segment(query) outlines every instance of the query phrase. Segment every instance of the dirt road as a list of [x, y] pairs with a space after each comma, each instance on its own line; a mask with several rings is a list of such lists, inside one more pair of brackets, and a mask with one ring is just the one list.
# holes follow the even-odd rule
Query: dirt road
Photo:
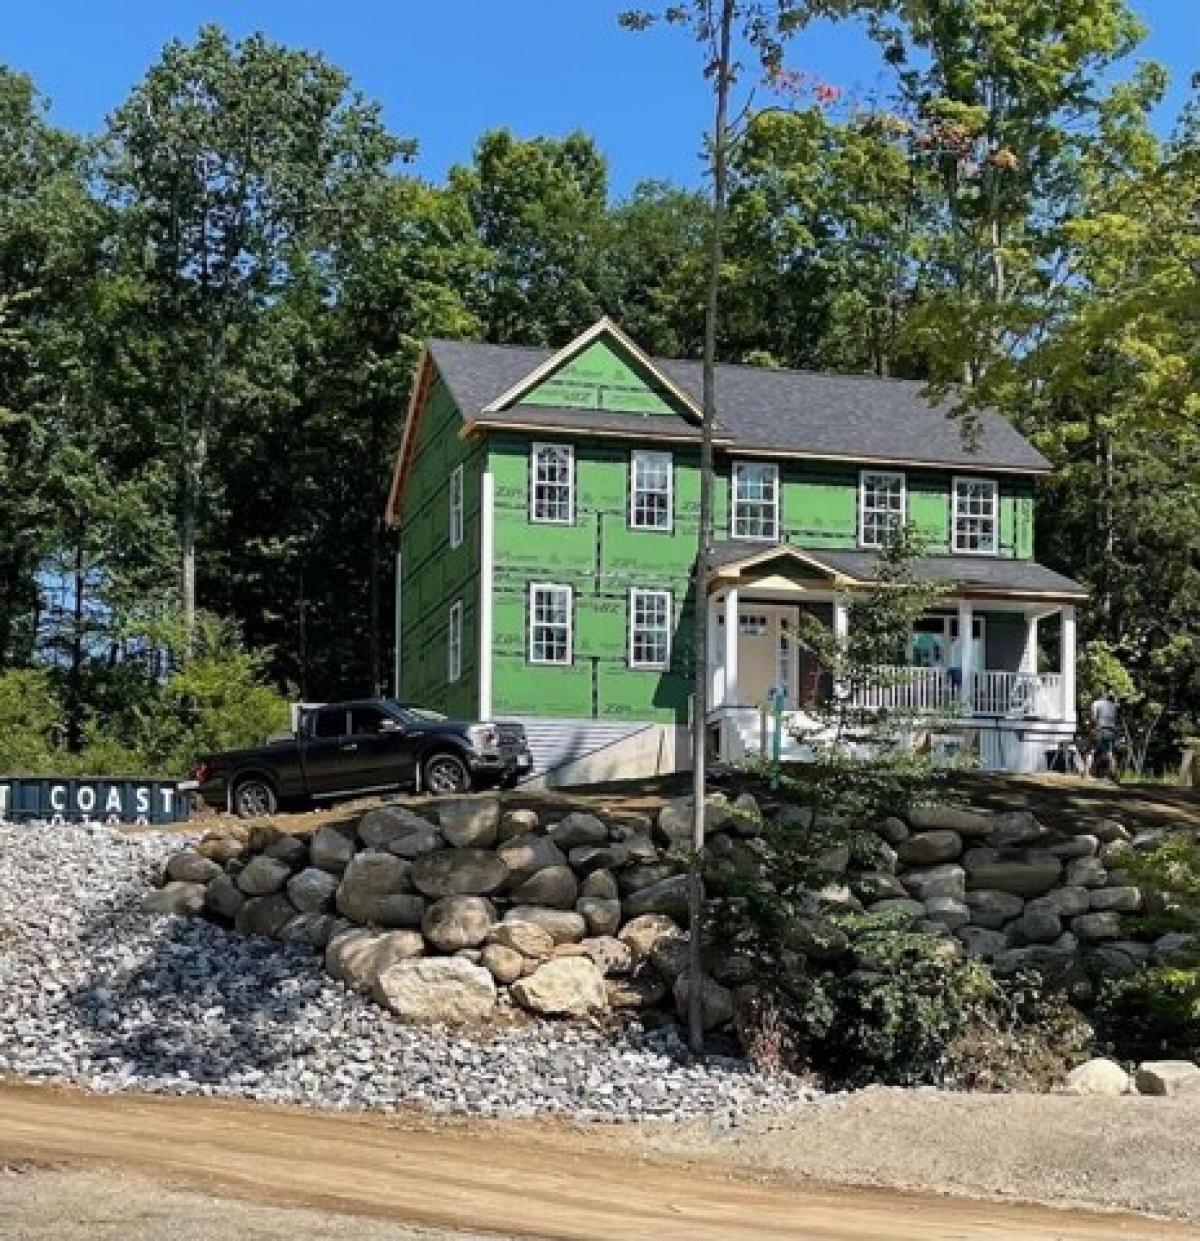
[[[195, 1100], [95, 1096], [13, 1085], [0, 1087], [0, 1164], [100, 1171], [151, 1181], [173, 1190], [250, 1203], [363, 1217], [410, 1227], [558, 1241], [958, 1241], [1118, 1241], [1200, 1240], [1200, 1231], [1181, 1224], [867, 1190], [837, 1189], [773, 1179], [750, 1179], [705, 1163], [641, 1159], [605, 1147], [604, 1132], [541, 1124], [454, 1125], [375, 1117], [341, 1116]], [[205, 1241], [251, 1235], [243, 1227], [225, 1230], [215, 1209]], [[297, 1219], [293, 1238], [339, 1236], [331, 1230], [306, 1230]], [[8, 1213], [4, 1180], [0, 1178], [0, 1224]]]

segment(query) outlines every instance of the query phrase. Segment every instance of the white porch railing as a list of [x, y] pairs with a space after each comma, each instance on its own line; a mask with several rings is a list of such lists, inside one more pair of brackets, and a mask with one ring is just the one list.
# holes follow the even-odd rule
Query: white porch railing
[[1063, 719], [1063, 677], [1057, 673], [1040, 674], [987, 670], [973, 674], [969, 695], [963, 694], [957, 676], [943, 669], [884, 666], [876, 669], [876, 676], [855, 690], [852, 696], [854, 705], [870, 709], [884, 709], [922, 713], [948, 712], [959, 708], [970, 715]]

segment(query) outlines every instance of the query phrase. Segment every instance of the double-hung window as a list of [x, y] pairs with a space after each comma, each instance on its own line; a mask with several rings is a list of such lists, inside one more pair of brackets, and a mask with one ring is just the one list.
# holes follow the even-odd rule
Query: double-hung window
[[779, 473], [777, 464], [756, 462], [735, 462], [733, 466], [731, 517], [731, 534], [736, 538], [763, 540], [776, 540], [779, 536]]
[[531, 476], [530, 518], [534, 523], [572, 524], [574, 520], [574, 453], [571, 445], [535, 443], [531, 451]]
[[531, 663], [568, 665], [572, 662], [573, 644], [573, 594], [571, 586], [552, 584], [535, 583], [530, 586], [529, 609], [529, 659]]
[[463, 613], [462, 604], [459, 600], [451, 606], [449, 614], [447, 648], [447, 680], [451, 683], [457, 682], [461, 677], [462, 663], [462, 646], [463, 632], [462, 619]]
[[630, 592], [630, 667], [641, 669], [665, 669], [669, 663], [672, 603], [671, 591], [633, 588]]
[[998, 547], [998, 486], [995, 480], [964, 477], [956, 477], [953, 482], [953, 548], [955, 552], [974, 554], [996, 554]]
[[897, 534], [904, 524], [906, 506], [905, 475], [899, 472], [863, 470], [860, 475], [860, 504], [859, 543], [862, 548], [882, 548]]
[[669, 531], [672, 526], [672, 507], [673, 475], [671, 454], [662, 452], [636, 451], [631, 454], [630, 473], [630, 526], [635, 529], [662, 530]]
[[453, 471], [450, 478], [450, 527], [449, 532], [450, 548], [458, 548], [463, 540], [464, 519], [463, 506], [463, 467], [460, 463]]

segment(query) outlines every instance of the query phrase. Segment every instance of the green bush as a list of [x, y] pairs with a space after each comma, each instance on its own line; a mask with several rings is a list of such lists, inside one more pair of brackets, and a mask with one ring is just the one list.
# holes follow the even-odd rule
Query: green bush
[[51, 771], [54, 763], [56, 734], [62, 729], [63, 716], [62, 707], [49, 672], [45, 670], [18, 669], [0, 673], [0, 773], [22, 773], [38, 774]]
[[1143, 918], [1143, 928], [1152, 933], [1177, 932], [1193, 935], [1193, 948], [1181, 951], [1175, 960], [1158, 964], [1130, 977], [1110, 983], [1100, 995], [1096, 1016], [1101, 1037], [1123, 1058], [1134, 1059], [1167, 1055], [1186, 1059], [1200, 1059], [1200, 845], [1194, 840], [1179, 835], [1142, 854], [1132, 854], [1121, 862], [1133, 881], [1158, 893], [1155, 912]]

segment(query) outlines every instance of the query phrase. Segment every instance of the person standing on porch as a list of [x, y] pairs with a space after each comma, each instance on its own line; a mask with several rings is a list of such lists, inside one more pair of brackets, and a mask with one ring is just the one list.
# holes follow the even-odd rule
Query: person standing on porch
[[1112, 690], [1103, 690], [1091, 704], [1091, 716], [1096, 739], [1088, 763], [1088, 774], [1095, 776], [1102, 764], [1107, 774], [1113, 774], [1118, 722], [1118, 707]]

